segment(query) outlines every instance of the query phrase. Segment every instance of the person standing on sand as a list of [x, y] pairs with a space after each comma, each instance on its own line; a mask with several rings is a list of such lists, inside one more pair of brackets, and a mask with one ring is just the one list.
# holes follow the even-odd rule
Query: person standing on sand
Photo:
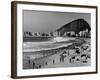
[[53, 64], [55, 64], [55, 60], [53, 60]]
[[33, 61], [33, 70], [35, 67], [35, 63]]
[[60, 62], [64, 62], [66, 55], [62, 54], [60, 56]]

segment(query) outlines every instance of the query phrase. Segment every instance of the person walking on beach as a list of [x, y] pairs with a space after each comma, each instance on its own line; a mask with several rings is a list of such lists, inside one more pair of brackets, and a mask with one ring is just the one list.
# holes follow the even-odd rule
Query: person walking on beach
[[53, 60], [53, 64], [55, 64], [55, 60]]
[[33, 70], [35, 67], [35, 63], [33, 61]]
[[64, 62], [66, 55], [62, 54], [60, 56], [60, 62]]

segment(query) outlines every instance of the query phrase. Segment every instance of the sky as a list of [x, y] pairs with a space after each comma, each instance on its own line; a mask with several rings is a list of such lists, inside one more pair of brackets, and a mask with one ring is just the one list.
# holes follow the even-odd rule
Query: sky
[[88, 25], [92, 24], [90, 22], [91, 18], [91, 14], [89, 13], [78, 13], [64, 12], [55, 12], [51, 11], [53, 12], [49, 11], [40, 11], [28, 10], [24, 10], [23, 13], [23, 29], [25, 33], [25, 31], [36, 32], [52, 32], [64, 25], [72, 21], [77, 19], [82, 18], [90, 24]]

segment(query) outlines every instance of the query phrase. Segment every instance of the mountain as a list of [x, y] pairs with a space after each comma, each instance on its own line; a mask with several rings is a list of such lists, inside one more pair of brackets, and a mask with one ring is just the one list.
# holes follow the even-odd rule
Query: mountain
[[83, 19], [78, 19], [76, 20], [75, 20], [69, 23], [64, 25], [56, 30], [58, 33], [59, 31], [61, 36], [62, 35], [66, 32], [68, 32], [72, 31], [76, 33], [77, 34], [81, 31], [88, 29], [88, 31], [89, 33], [91, 29], [89, 24]]

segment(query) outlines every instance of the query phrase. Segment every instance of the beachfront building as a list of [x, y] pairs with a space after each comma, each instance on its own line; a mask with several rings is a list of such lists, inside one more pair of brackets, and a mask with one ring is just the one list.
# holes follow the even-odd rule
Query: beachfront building
[[34, 32], [33, 31], [32, 36], [36, 36]]
[[75, 32], [73, 31], [68, 31], [70, 32], [65, 32], [63, 36], [67, 36], [74, 37], [75, 36]]
[[90, 35], [89, 36], [90, 31], [89, 33], [87, 29], [83, 31], [81, 31], [79, 32], [79, 36], [82, 37], [89, 37]]
[[54, 32], [53, 33], [53, 37], [60, 37], [60, 32], [56, 31]]
[[37, 37], [42, 35], [41, 34], [40, 32], [39, 32], [35, 32], [37, 33]]
[[75, 32], [74, 31], [70, 31], [71, 36], [74, 37], [75, 37]]
[[32, 36], [35, 37], [39, 36], [38, 35], [37, 32], [32, 32]]
[[65, 32], [63, 36], [66, 37], [67, 36], [67, 32]]
[[23, 36], [25, 37], [29, 37], [33, 35], [32, 34], [31, 32], [24, 32]]
[[56, 37], [58, 36], [58, 32], [56, 30], [54, 33], [53, 31], [53, 36]]
[[52, 32], [48, 32], [48, 37], [54, 36], [52, 34]]
[[38, 37], [42, 36], [43, 33], [39, 32], [33, 32], [32, 35], [34, 37]]

